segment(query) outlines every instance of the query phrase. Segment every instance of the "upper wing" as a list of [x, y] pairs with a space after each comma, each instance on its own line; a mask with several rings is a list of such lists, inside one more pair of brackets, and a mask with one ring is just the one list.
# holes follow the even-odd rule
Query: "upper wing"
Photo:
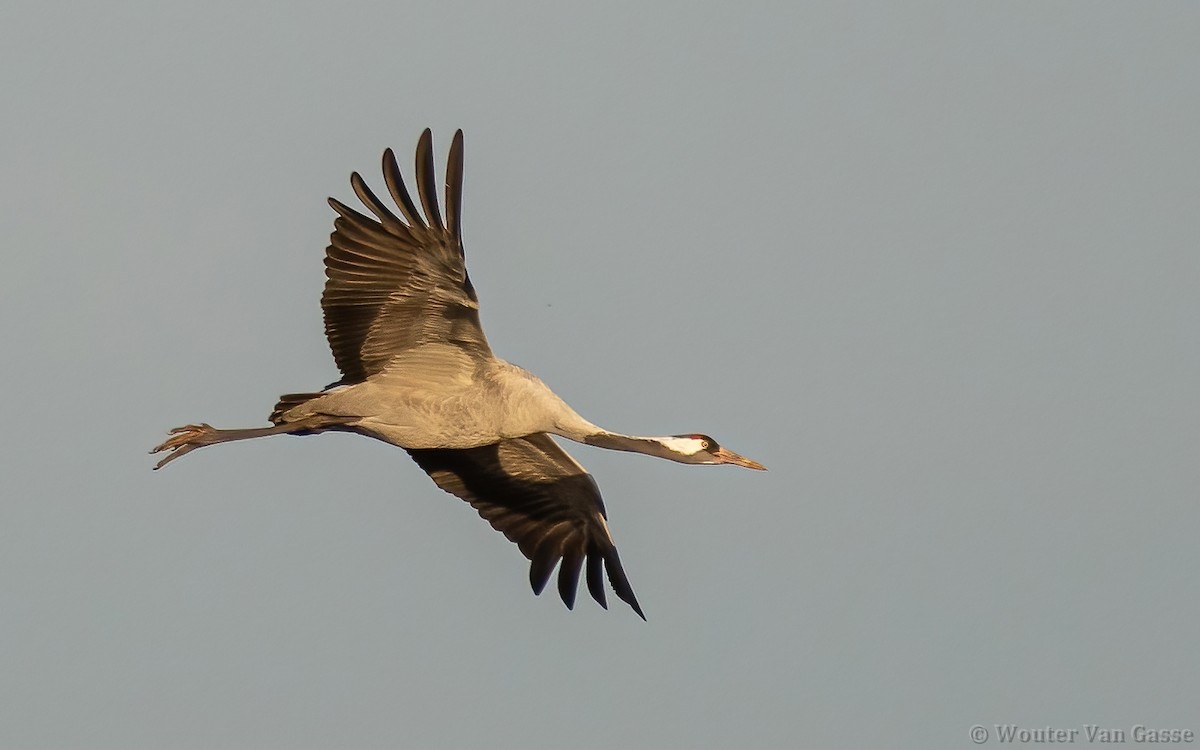
[[338, 214], [325, 261], [327, 280], [322, 298], [326, 335], [345, 383], [359, 382], [383, 369], [397, 352], [425, 343], [434, 342], [454, 344], [475, 358], [492, 356], [480, 323], [477, 297], [466, 272], [461, 233], [463, 158], [462, 130], [456, 132], [450, 149], [446, 177], [446, 219], [442, 219], [437, 200], [431, 130], [425, 129], [417, 145], [415, 171], [422, 215], [409, 195], [390, 148], [383, 154], [383, 171], [388, 190], [404, 218], [397, 217], [367, 186], [356, 171], [350, 179], [355, 193], [375, 218], [366, 216], [331, 198], [330, 204]]
[[605, 567], [614, 593], [645, 619], [621, 564], [607, 525], [604, 506], [595, 480], [547, 434], [539, 433], [470, 449], [419, 449], [407, 451], [441, 488], [467, 501], [497, 530], [516, 543], [531, 563], [530, 581], [535, 593], [541, 593], [559, 560], [558, 590], [567, 608], [573, 608], [580, 574], [585, 561], [588, 590], [596, 601], [607, 609], [603, 579]]

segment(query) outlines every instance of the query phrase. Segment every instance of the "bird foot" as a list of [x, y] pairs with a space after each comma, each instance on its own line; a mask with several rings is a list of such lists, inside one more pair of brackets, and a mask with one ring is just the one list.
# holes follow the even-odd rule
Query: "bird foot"
[[220, 442], [217, 435], [218, 430], [206, 423], [181, 426], [170, 430], [170, 437], [151, 451], [152, 454], [164, 451], [171, 451], [168, 455], [155, 465], [155, 470], [161, 468], [169, 462], [197, 448]]

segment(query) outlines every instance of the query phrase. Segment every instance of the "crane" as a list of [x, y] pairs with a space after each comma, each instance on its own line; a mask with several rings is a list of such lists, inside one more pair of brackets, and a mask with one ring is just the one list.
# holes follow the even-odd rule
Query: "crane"
[[342, 377], [319, 392], [283, 394], [271, 414], [269, 428], [217, 429], [204, 422], [177, 427], [151, 453], [167, 452], [155, 469], [203, 446], [281, 434], [306, 435], [330, 431], [358, 433], [403, 448], [440, 488], [464, 500], [530, 560], [529, 579], [535, 594], [540, 594], [558, 566], [557, 587], [565, 606], [573, 608], [582, 571], [592, 598], [606, 609], [605, 572], [615, 595], [646, 619], [619, 559], [597, 483], [550, 435], [602, 448], [641, 453], [687, 464], [730, 464], [762, 471], [765, 467], [722, 446], [708, 435], [635, 436], [607, 431], [581, 417], [535, 375], [493, 355], [480, 323], [478, 297], [466, 270], [462, 236], [463, 134], [459, 129], [452, 139], [445, 176], [445, 217], [439, 209], [431, 131], [426, 129], [416, 144], [415, 181], [420, 210], [410, 195], [390, 147], [382, 156], [383, 178], [400, 216], [379, 199], [356, 171], [351, 176], [352, 189], [373, 218], [330, 198], [336, 217], [325, 259], [326, 281], [321, 301], [327, 339]]

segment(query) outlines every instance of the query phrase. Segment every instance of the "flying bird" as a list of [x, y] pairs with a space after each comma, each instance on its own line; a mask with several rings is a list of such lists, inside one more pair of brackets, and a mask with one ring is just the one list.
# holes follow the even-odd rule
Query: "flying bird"
[[337, 214], [325, 259], [326, 281], [321, 301], [326, 336], [342, 378], [319, 392], [283, 394], [270, 416], [271, 427], [220, 430], [203, 423], [177, 427], [152, 453], [168, 451], [156, 469], [198, 448], [214, 444], [281, 434], [306, 435], [330, 431], [358, 433], [404, 448], [440, 488], [468, 502], [531, 561], [529, 576], [534, 593], [540, 594], [558, 566], [557, 587], [565, 606], [573, 608], [581, 572], [592, 597], [606, 609], [605, 573], [615, 594], [645, 619], [617, 553], [597, 483], [550, 435], [603, 448], [642, 453], [687, 464], [731, 464], [762, 471], [765, 467], [724, 447], [703, 433], [644, 438], [607, 431], [580, 416], [535, 375], [493, 355], [480, 323], [478, 297], [466, 271], [462, 235], [463, 133], [457, 130], [450, 148], [445, 178], [445, 215], [439, 208], [431, 130], [423, 131], [415, 155], [416, 204], [406, 186], [391, 148], [383, 152], [382, 167], [386, 187], [400, 215], [382, 201], [355, 171], [350, 177], [354, 193], [373, 216], [367, 216], [330, 197], [329, 204]]

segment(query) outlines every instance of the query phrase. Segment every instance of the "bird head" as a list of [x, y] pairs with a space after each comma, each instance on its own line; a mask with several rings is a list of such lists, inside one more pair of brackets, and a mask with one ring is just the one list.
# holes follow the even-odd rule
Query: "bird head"
[[755, 470], [766, 470], [766, 467], [759, 463], [720, 446], [712, 437], [702, 434], [686, 434], [673, 436], [662, 441], [664, 446], [675, 455], [671, 457], [684, 463], [701, 464], [732, 464]]

